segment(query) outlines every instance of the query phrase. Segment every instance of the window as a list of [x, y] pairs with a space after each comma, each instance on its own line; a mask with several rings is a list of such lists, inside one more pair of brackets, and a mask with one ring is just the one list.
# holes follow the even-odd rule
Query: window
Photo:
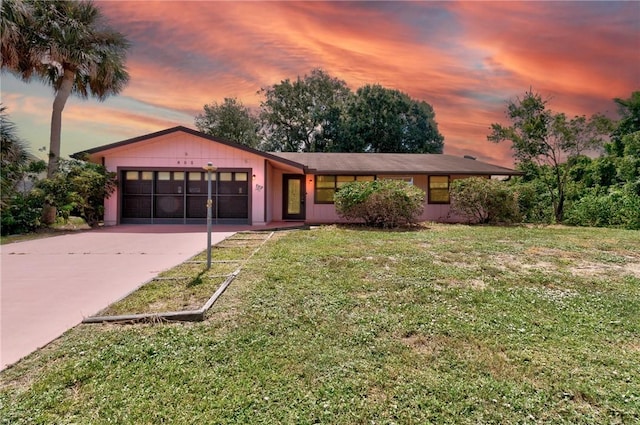
[[137, 171], [126, 171], [125, 174], [125, 180], [131, 181], [138, 180], [139, 180], [139, 172]]
[[146, 172], [134, 171], [124, 171], [124, 178], [122, 183], [123, 193], [127, 195], [134, 195], [151, 194], [152, 190], [152, 181], [144, 177]]
[[315, 203], [333, 203], [333, 197], [335, 192], [336, 186], [336, 176], [324, 176], [320, 175], [316, 176], [315, 199]]
[[357, 176], [353, 175], [317, 175], [315, 183], [315, 203], [334, 203], [334, 195], [337, 189], [338, 189], [348, 182], [359, 181], [371, 181], [375, 180], [375, 176], [371, 175], [361, 175]]
[[179, 194], [183, 193], [185, 173], [181, 171], [158, 171], [156, 177], [155, 194]]
[[413, 177], [411, 176], [400, 176], [388, 175], [383, 176], [385, 177], [380, 177], [387, 180], [401, 180], [406, 182], [412, 185], [414, 184]]
[[429, 176], [429, 185], [428, 202], [432, 204], [447, 204], [450, 202], [449, 193], [449, 176]]

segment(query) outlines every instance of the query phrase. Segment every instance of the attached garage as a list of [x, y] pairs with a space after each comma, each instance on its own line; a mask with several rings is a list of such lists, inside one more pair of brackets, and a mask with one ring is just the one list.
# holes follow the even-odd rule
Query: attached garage
[[[121, 170], [119, 178], [122, 190], [120, 223], [152, 223], [156, 224], [169, 223], [205, 223], [207, 214], [206, 206], [208, 194], [208, 172], [193, 170]], [[251, 170], [217, 171], [212, 174], [212, 216], [214, 223], [227, 224], [248, 224], [250, 200], [249, 175]]]
[[281, 190], [283, 174], [295, 175], [304, 180], [303, 165], [279, 157], [184, 127], [175, 127], [169, 129], [77, 153], [73, 156], [104, 165], [110, 171], [115, 172], [118, 178], [118, 187], [115, 193], [105, 200], [104, 225], [127, 224], [205, 224], [207, 216], [208, 184], [208, 173], [204, 168], [210, 161], [216, 169], [211, 175], [212, 215], [214, 224], [236, 224], [263, 225], [275, 220], [282, 220], [281, 206], [282, 200]]

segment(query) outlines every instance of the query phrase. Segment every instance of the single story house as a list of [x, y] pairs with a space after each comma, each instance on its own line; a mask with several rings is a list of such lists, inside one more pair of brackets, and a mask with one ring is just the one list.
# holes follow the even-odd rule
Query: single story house
[[426, 221], [449, 221], [449, 187], [452, 180], [473, 176], [512, 176], [520, 172], [467, 158], [441, 154], [314, 153], [264, 152], [180, 126], [76, 153], [73, 157], [84, 157], [93, 162], [102, 164], [109, 170], [117, 173], [119, 183], [116, 192], [105, 201], [105, 225], [133, 223], [170, 224], [206, 223], [209, 175], [205, 168], [210, 161], [216, 169], [211, 175], [213, 222], [219, 224], [245, 224], [257, 226], [283, 221], [298, 221], [310, 224], [335, 223], [341, 221], [333, 205], [333, 194], [343, 183], [356, 180], [402, 179], [423, 189], [427, 194], [424, 211], [420, 219]]

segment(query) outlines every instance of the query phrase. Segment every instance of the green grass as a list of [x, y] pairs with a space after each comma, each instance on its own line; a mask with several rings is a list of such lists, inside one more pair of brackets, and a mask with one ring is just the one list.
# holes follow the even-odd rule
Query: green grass
[[154, 424], [159, 423], [280, 423], [291, 424], [558, 423], [575, 424], [640, 422], [640, 234], [636, 231], [555, 227], [539, 228], [515, 227], [511, 228], [434, 225], [417, 231], [389, 232], [334, 227], [279, 233], [243, 267], [243, 271], [216, 304], [205, 322], [190, 324], [81, 325], [1, 374], [0, 423]]
[[191, 310], [196, 310], [202, 307], [232, 272], [239, 268], [268, 237], [268, 233], [256, 233], [246, 232], [238, 233], [213, 247], [212, 252], [212, 263], [210, 269], [206, 268], [207, 253], [204, 251], [187, 262], [162, 273], [135, 292], [98, 313], [98, 316], [158, 313]]

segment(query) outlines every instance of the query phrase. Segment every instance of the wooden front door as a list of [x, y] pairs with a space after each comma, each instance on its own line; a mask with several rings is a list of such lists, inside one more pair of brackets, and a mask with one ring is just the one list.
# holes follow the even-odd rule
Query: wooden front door
[[305, 175], [283, 175], [283, 220], [305, 220]]

